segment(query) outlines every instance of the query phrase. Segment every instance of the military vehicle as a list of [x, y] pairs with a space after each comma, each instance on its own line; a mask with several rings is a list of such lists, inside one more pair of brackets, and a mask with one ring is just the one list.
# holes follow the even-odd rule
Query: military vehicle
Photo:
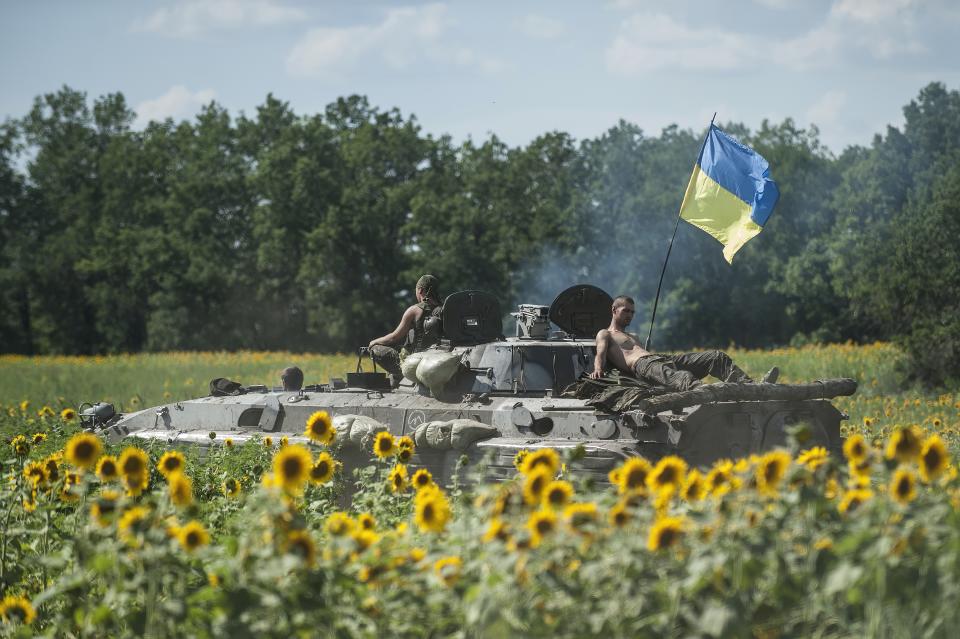
[[347, 467], [370, 461], [372, 434], [381, 429], [415, 438], [417, 448], [411, 464], [428, 468], [439, 482], [449, 480], [461, 457], [485, 461], [485, 472], [492, 479], [513, 476], [517, 451], [551, 447], [560, 450], [582, 447], [575, 470], [606, 483], [608, 472], [630, 456], [642, 455], [654, 461], [667, 454], [678, 454], [693, 465], [706, 466], [721, 458], [736, 458], [785, 445], [791, 425], [806, 424], [807, 446], [821, 445], [835, 452], [841, 448], [840, 422], [847, 417], [830, 404], [829, 398], [855, 392], [854, 380], [823, 380], [808, 384], [706, 384], [685, 393], [647, 393], [613, 408], [583, 396], [584, 384], [593, 368], [596, 332], [610, 324], [612, 298], [598, 287], [582, 284], [563, 291], [550, 306], [522, 304], [515, 313], [516, 335], [505, 338], [498, 299], [483, 291], [461, 291], [446, 297], [439, 316], [441, 340], [425, 351], [411, 355], [403, 363], [406, 378], [395, 389], [384, 372], [363, 372], [361, 351], [356, 371], [326, 383], [307, 385], [300, 392], [254, 385], [235, 390], [236, 394], [179, 401], [128, 414], [114, 414], [110, 406], [98, 404], [80, 412], [87, 425], [110, 440], [134, 437], [178, 444], [215, 445], [229, 437], [239, 444], [259, 435], [304, 442], [305, 420], [316, 411], [326, 411], [335, 418], [337, 455]]

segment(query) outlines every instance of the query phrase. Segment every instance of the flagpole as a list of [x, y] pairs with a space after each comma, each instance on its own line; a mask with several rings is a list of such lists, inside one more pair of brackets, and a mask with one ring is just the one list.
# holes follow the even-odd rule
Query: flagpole
[[[669, 243], [668, 248], [663, 264], [659, 280], [652, 312], [648, 334], [645, 342], [644, 349], [649, 351], [651, 342], [653, 327], [659, 299], [666, 268], [670, 255], [681, 217], [683, 204], [682, 200], [678, 214], [673, 234]], [[712, 117], [698, 156], [697, 162], [699, 162], [702, 155], [714, 121], [716, 116], [716, 111]]]

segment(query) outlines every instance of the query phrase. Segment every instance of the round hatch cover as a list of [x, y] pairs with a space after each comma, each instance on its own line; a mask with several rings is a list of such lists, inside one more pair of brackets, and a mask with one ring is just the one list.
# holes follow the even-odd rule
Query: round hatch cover
[[551, 305], [549, 315], [550, 320], [562, 330], [576, 338], [594, 338], [599, 331], [609, 326], [612, 319], [612, 297], [600, 288], [587, 284], [578, 284], [565, 290], [558, 295]]

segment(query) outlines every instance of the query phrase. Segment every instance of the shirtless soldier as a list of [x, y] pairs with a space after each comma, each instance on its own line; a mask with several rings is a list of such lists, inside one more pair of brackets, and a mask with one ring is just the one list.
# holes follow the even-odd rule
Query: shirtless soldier
[[[417, 282], [415, 290], [417, 303], [407, 308], [395, 330], [388, 334], [370, 341], [368, 349], [375, 362], [392, 375], [395, 388], [403, 377], [401, 369], [401, 352], [396, 347], [402, 345], [406, 354], [423, 350], [438, 341], [439, 333], [425, 326], [426, 320], [430, 318], [440, 306], [438, 298], [438, 279], [432, 275], [425, 274]], [[413, 333], [411, 342], [407, 342], [411, 329]]]
[[[607, 362], [623, 372], [647, 382], [667, 387], [674, 391], [683, 391], [693, 389], [701, 384], [701, 379], [710, 375], [727, 382], [754, 382], [745, 372], [734, 364], [726, 353], [716, 350], [678, 354], [670, 356], [651, 353], [643, 348], [638, 337], [626, 331], [635, 314], [635, 305], [632, 297], [618, 296], [613, 302], [610, 328], [600, 330], [596, 337], [596, 354], [592, 378], [599, 379]], [[775, 382], [780, 371], [774, 366], [761, 381], [770, 383]]]

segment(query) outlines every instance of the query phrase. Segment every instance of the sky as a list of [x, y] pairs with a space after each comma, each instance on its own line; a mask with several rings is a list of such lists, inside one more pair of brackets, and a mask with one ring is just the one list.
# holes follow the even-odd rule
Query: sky
[[960, 3], [955, 0], [670, 0], [421, 2], [264, 0], [128, 0], [104, 1], [0, 0], [0, 120], [23, 117], [36, 97], [67, 85], [95, 97], [120, 91], [137, 114], [136, 129], [151, 119], [190, 119], [213, 99], [232, 113], [252, 115], [270, 92], [302, 115], [315, 114], [342, 95], [361, 94], [380, 109], [398, 108], [405, 116], [414, 115], [426, 133], [480, 141], [494, 134], [511, 146], [525, 145], [544, 132], [561, 130], [578, 139], [597, 137], [622, 119], [637, 124], [650, 136], [671, 124], [702, 131], [715, 111], [719, 122], [740, 122], [756, 130], [765, 118], [777, 123], [790, 116], [801, 126], [818, 125], [823, 143], [836, 153], [851, 144], [866, 145], [889, 125], [902, 126], [902, 109], [929, 81], [942, 81], [951, 89], [960, 88]]

